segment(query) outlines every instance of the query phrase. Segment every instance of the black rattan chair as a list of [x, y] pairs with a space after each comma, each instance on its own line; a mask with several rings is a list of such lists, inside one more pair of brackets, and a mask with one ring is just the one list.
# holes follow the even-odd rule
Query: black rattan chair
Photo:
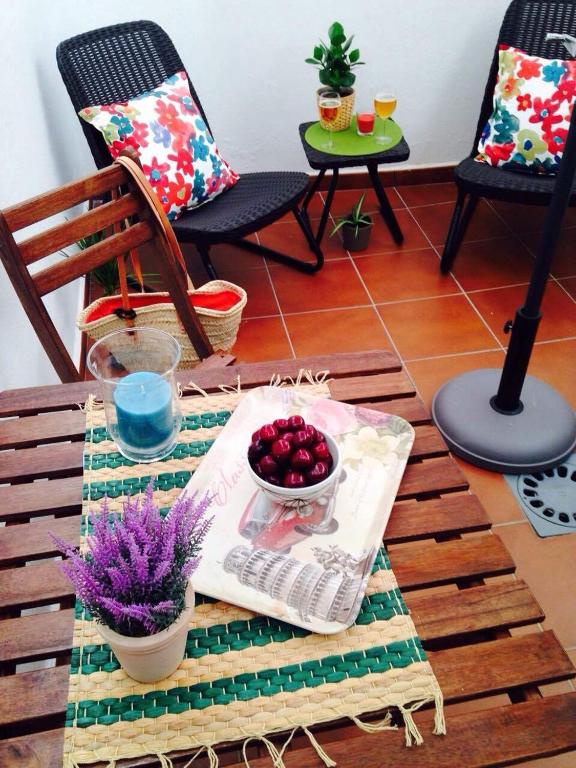
[[[455, 176], [458, 193], [441, 260], [441, 271], [446, 274], [451, 268], [479, 198], [484, 197], [491, 199], [535, 205], [549, 205], [556, 177], [531, 174], [527, 172], [503, 170], [474, 160], [482, 131], [493, 110], [493, 95], [498, 69], [498, 45], [505, 44], [518, 48], [529, 54], [549, 58], [566, 58], [567, 52], [560, 41], [545, 42], [548, 32], [576, 34], [576, 2], [566, 2], [562, 0], [513, 0], [506, 13], [500, 32], [488, 79], [471, 154], [456, 167]], [[569, 204], [576, 205], [576, 183]]]
[[[195, 244], [210, 277], [215, 278], [216, 274], [209, 255], [209, 249], [213, 244], [232, 242], [236, 245], [311, 273], [320, 269], [323, 263], [322, 252], [298, 206], [306, 191], [309, 182], [307, 174], [298, 172], [243, 173], [236, 185], [206, 205], [186, 213], [173, 224], [179, 242]], [[110, 26], [79, 35], [62, 42], [57, 49], [58, 66], [76, 112], [90, 105], [111, 103], [126, 100], [153, 88], [175, 73], [185, 68], [170, 38], [158, 25], [150, 21], [138, 21]], [[244, 239], [248, 235], [272, 223], [291, 211], [294, 215], [314, 256], [313, 262], [286, 255]], [[79, 119], [97, 166], [101, 168], [110, 164], [112, 160], [100, 131]], [[208, 120], [188, 75], [191, 93], [207, 125]]]

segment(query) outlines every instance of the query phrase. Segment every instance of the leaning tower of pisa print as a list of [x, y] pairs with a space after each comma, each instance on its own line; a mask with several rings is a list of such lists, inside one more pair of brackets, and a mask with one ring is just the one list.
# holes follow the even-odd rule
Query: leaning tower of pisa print
[[224, 562], [224, 571], [235, 574], [241, 584], [262, 592], [296, 610], [301, 619], [307, 622], [314, 617], [330, 622], [337, 622], [347, 625], [357, 612], [358, 604], [362, 597], [361, 589], [364, 580], [362, 572], [353, 574], [326, 568], [314, 562], [305, 562], [290, 556], [264, 549], [253, 549], [243, 546], [235, 546], [227, 555]]

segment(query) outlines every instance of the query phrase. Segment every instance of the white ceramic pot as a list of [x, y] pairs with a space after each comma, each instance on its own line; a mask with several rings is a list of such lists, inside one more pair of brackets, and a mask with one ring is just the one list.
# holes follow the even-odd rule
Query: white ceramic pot
[[184, 610], [172, 625], [156, 634], [142, 637], [128, 637], [120, 634], [104, 625], [98, 625], [98, 630], [105, 642], [109, 644], [125, 672], [134, 679], [140, 682], [154, 682], [165, 678], [174, 672], [183, 660], [190, 621], [194, 611], [194, 591], [190, 581], [186, 593], [186, 602]]

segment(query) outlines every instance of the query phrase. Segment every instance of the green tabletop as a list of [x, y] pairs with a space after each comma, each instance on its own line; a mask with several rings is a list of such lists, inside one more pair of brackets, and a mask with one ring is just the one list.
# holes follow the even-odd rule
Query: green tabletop
[[330, 150], [323, 145], [329, 140], [329, 132], [321, 127], [319, 122], [313, 124], [306, 130], [305, 139], [308, 144], [315, 149], [328, 154], [343, 156], [360, 156], [372, 154], [381, 154], [398, 144], [402, 138], [402, 130], [392, 119], [385, 119], [385, 132], [387, 137], [391, 139], [391, 143], [381, 144], [376, 141], [376, 133], [382, 132], [382, 121], [377, 118], [375, 122], [375, 133], [370, 136], [358, 136], [356, 125], [356, 118], [354, 114], [350, 127], [346, 130], [333, 133], [333, 146]]

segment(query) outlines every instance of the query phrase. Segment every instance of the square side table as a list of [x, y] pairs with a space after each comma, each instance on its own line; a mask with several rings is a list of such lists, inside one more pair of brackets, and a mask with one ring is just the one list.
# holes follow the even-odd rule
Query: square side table
[[302, 204], [302, 212], [309, 224], [308, 206], [314, 194], [317, 190], [327, 170], [331, 170], [332, 174], [325, 203], [315, 237], [318, 245], [320, 245], [324, 234], [335, 191], [337, 187], [340, 169], [352, 167], [366, 166], [372, 186], [378, 198], [381, 214], [390, 231], [395, 243], [400, 244], [403, 240], [403, 234], [388, 199], [378, 174], [378, 165], [388, 163], [396, 163], [405, 161], [409, 158], [410, 150], [404, 137], [394, 146], [381, 152], [362, 155], [335, 155], [318, 150], [309, 145], [305, 138], [306, 131], [315, 121], [303, 123], [299, 126], [300, 137], [310, 168], [320, 171], [307, 193]]

